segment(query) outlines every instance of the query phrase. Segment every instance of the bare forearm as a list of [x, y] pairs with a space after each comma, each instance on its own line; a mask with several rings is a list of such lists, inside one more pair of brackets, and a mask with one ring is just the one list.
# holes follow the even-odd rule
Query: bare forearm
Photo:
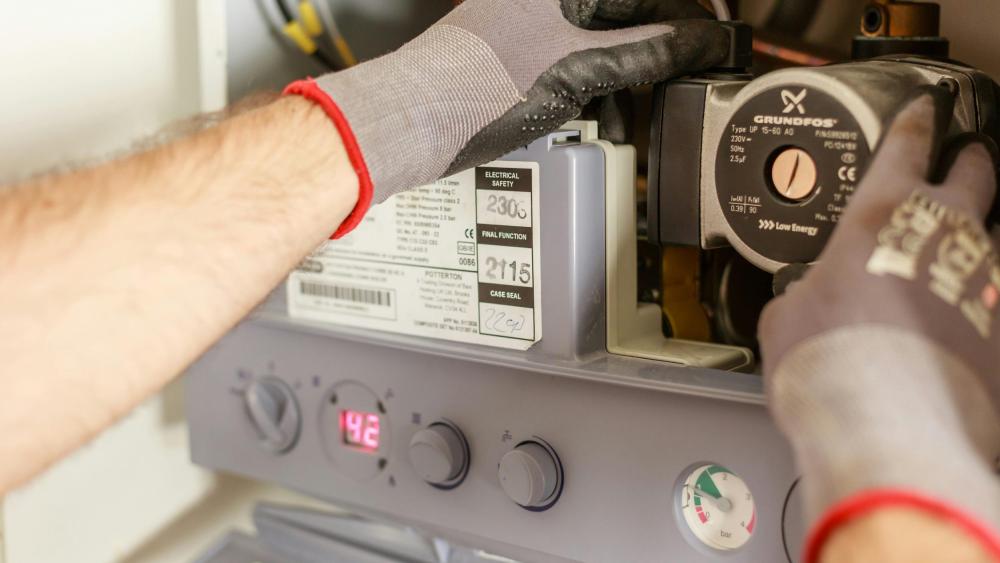
[[975, 540], [965, 531], [948, 521], [912, 510], [900, 508], [880, 510], [846, 525], [831, 537], [821, 557], [822, 563], [994, 563], [995, 559], [987, 554], [979, 542]]
[[357, 201], [357, 180], [334, 128], [319, 108], [300, 98], [288, 98], [240, 115], [216, 127], [162, 148], [88, 170], [38, 180], [0, 193], [0, 356], [5, 359], [0, 371], [0, 426], [9, 429], [0, 438], [0, 493], [20, 483], [100, 431], [174, 377], [264, 297], [299, 260], [336, 228]]

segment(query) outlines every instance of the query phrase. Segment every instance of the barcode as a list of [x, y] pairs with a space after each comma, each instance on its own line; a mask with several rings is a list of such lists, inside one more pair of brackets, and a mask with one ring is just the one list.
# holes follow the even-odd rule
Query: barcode
[[316, 296], [359, 303], [388, 307], [392, 305], [392, 292], [363, 288], [324, 284], [320, 283], [300, 281], [300, 292], [305, 295]]

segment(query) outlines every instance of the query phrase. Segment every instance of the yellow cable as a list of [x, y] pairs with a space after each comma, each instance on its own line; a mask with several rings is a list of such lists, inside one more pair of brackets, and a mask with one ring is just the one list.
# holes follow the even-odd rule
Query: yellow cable
[[[298, 7], [300, 20], [304, 30], [311, 37], [319, 37], [325, 33], [323, 21], [316, 7], [311, 0], [301, 0]], [[355, 66], [358, 62], [351, 48], [338, 29], [332, 15], [327, 15], [330, 19], [330, 34], [331, 43], [345, 67]]]
[[310, 55], [314, 53], [318, 50], [318, 46], [309, 35], [304, 28], [301, 23], [297, 21], [293, 21], [286, 24], [283, 29], [283, 33], [305, 53]]
[[320, 17], [314, 5], [308, 0], [302, 0], [299, 4], [299, 17], [307, 33], [312, 37], [318, 37], [324, 33], [324, 28]]
[[337, 34], [333, 39], [334, 46], [345, 65], [349, 67], [357, 64], [357, 60], [345, 39], [341, 35]]

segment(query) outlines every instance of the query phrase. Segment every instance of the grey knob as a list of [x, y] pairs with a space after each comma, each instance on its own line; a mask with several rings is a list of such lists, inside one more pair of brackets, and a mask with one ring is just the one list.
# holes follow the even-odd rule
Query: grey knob
[[539, 508], [551, 503], [557, 493], [562, 479], [561, 468], [550, 450], [535, 442], [528, 442], [519, 445], [501, 458], [498, 471], [498, 476], [501, 487], [510, 499], [525, 508]]
[[261, 446], [270, 452], [281, 453], [291, 448], [297, 439], [301, 423], [301, 417], [296, 399], [290, 387], [278, 378], [268, 377], [253, 381], [244, 391], [244, 400], [249, 419], [257, 433]]
[[438, 422], [415, 433], [409, 444], [409, 458], [414, 469], [421, 478], [432, 485], [444, 486], [458, 483], [463, 477], [469, 462], [468, 448], [464, 439], [457, 427], [449, 423]]

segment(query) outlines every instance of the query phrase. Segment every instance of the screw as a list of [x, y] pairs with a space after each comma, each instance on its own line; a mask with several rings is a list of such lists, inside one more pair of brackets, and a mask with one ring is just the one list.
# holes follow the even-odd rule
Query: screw
[[954, 79], [945, 77], [939, 80], [937, 86], [944, 88], [953, 96], [957, 96], [959, 92], [960, 87], [958, 82]]

